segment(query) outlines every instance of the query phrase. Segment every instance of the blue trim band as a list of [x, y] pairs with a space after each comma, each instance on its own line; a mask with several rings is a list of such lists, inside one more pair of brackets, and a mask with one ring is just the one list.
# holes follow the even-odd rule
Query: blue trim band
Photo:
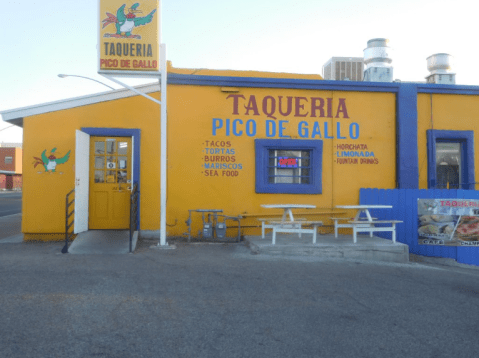
[[[322, 194], [322, 164], [323, 140], [273, 139], [255, 139], [256, 185], [256, 193], [272, 193], [295, 194]], [[274, 149], [301, 150], [310, 150], [310, 177], [312, 182], [309, 184], [269, 184], [268, 179], [269, 151]]]
[[225, 87], [278, 88], [307, 89], [318, 90], [352, 91], [363, 92], [381, 92], [398, 93], [402, 87], [416, 86], [418, 93], [437, 93], [452, 94], [479, 95], [479, 86], [417, 83], [385, 82], [336, 81], [332, 80], [291, 79], [277, 78], [242, 77], [226, 76], [210, 76], [186, 74], [168, 73], [168, 84], [175, 85], [225, 86]]
[[436, 142], [440, 141], [451, 142], [457, 142], [461, 143], [462, 171], [461, 173], [462, 177], [461, 189], [475, 190], [474, 151], [474, 131], [461, 131], [439, 130], [427, 130], [427, 144], [428, 166], [428, 188], [435, 189], [437, 184], [436, 161]]
[[418, 122], [417, 103], [417, 86], [414, 84], [401, 84], [397, 97], [397, 163], [397, 187], [401, 189], [417, 189], [419, 185], [418, 146], [417, 139]]
[[[140, 151], [141, 129], [108, 128], [104, 128], [82, 127], [81, 130], [91, 136], [126, 137], [133, 137], [133, 171], [134, 183], [132, 184], [137, 184], [137, 188], [140, 193]], [[137, 214], [138, 230], [140, 227], [140, 206], [141, 194], [138, 197], [138, 210]]]
[[355, 91], [364, 92], [398, 92], [400, 84], [396, 83], [370, 82], [342, 81], [320, 80], [298, 79], [265, 78], [245, 77], [213, 76], [191, 75], [168, 73], [168, 84], [175, 85], [189, 85], [212, 86], [262, 88], [308, 89], [315, 90]]
[[427, 93], [446, 94], [469, 95], [479, 95], [479, 86], [459, 85], [434, 84], [433, 84], [417, 84], [418, 93]]

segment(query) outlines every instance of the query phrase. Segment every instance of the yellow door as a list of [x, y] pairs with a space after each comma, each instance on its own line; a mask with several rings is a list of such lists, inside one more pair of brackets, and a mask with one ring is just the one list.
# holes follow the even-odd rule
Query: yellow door
[[96, 137], [92, 136], [90, 142], [90, 174], [89, 207], [89, 229], [129, 229], [130, 209], [130, 196], [132, 184], [131, 175], [131, 143], [132, 145], [131, 137]]

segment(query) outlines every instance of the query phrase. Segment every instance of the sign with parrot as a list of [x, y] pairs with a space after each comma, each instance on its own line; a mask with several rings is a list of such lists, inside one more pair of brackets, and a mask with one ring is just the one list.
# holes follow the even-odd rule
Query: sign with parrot
[[159, 71], [159, 0], [130, 1], [126, 0], [100, 0], [100, 16], [98, 25], [100, 29], [99, 50], [99, 71]]
[[55, 172], [56, 170], [56, 166], [59, 164], [63, 164], [67, 162], [69, 158], [70, 154], [71, 151], [69, 151], [63, 156], [59, 158], [57, 158], [55, 153], [57, 148], [53, 148], [50, 152], [50, 154], [47, 158], [46, 152], [46, 148], [41, 154], [41, 157], [34, 157], [35, 160], [33, 164], [35, 169], [38, 165], [43, 165], [44, 169], [45, 167], [45, 172]]

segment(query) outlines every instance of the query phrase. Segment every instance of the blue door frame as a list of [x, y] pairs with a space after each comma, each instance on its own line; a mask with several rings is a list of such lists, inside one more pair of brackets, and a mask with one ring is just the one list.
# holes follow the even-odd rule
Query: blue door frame
[[[133, 175], [134, 179], [133, 184], [137, 184], [138, 191], [140, 194], [140, 151], [141, 129], [110, 128], [82, 127], [80, 130], [92, 136], [115, 137], [132, 137], [133, 141]], [[138, 224], [137, 231], [140, 227], [140, 205], [141, 195], [139, 195], [138, 199], [137, 222]]]

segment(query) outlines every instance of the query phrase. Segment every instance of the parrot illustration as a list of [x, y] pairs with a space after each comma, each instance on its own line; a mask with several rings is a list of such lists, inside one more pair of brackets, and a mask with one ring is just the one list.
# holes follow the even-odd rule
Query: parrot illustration
[[56, 148], [51, 149], [51, 154], [48, 158], [46, 155], [46, 148], [41, 154], [41, 158], [35, 157], [33, 158], [37, 161], [34, 163], [34, 167], [35, 167], [40, 164], [41, 164], [45, 167], [45, 171], [47, 172], [52, 171], [50, 172], [55, 172], [57, 164], [62, 164], [68, 161], [69, 157], [71, 151], [68, 151], [67, 154], [60, 158], [55, 158], [57, 157], [53, 154], [56, 150]]
[[108, 18], [102, 20], [103, 24], [103, 28], [112, 23], [114, 23], [116, 27], [116, 37], [123, 37], [121, 34], [124, 33], [124, 37], [137, 37], [130, 34], [135, 27], [147, 24], [151, 22], [156, 9], [152, 11], [147, 15], [143, 17], [138, 17], [134, 14], [143, 12], [138, 9], [140, 3], [136, 3], [128, 9], [128, 14], [125, 15], [124, 11], [126, 6], [124, 3], [117, 11], [116, 18], [113, 14], [106, 12]]

